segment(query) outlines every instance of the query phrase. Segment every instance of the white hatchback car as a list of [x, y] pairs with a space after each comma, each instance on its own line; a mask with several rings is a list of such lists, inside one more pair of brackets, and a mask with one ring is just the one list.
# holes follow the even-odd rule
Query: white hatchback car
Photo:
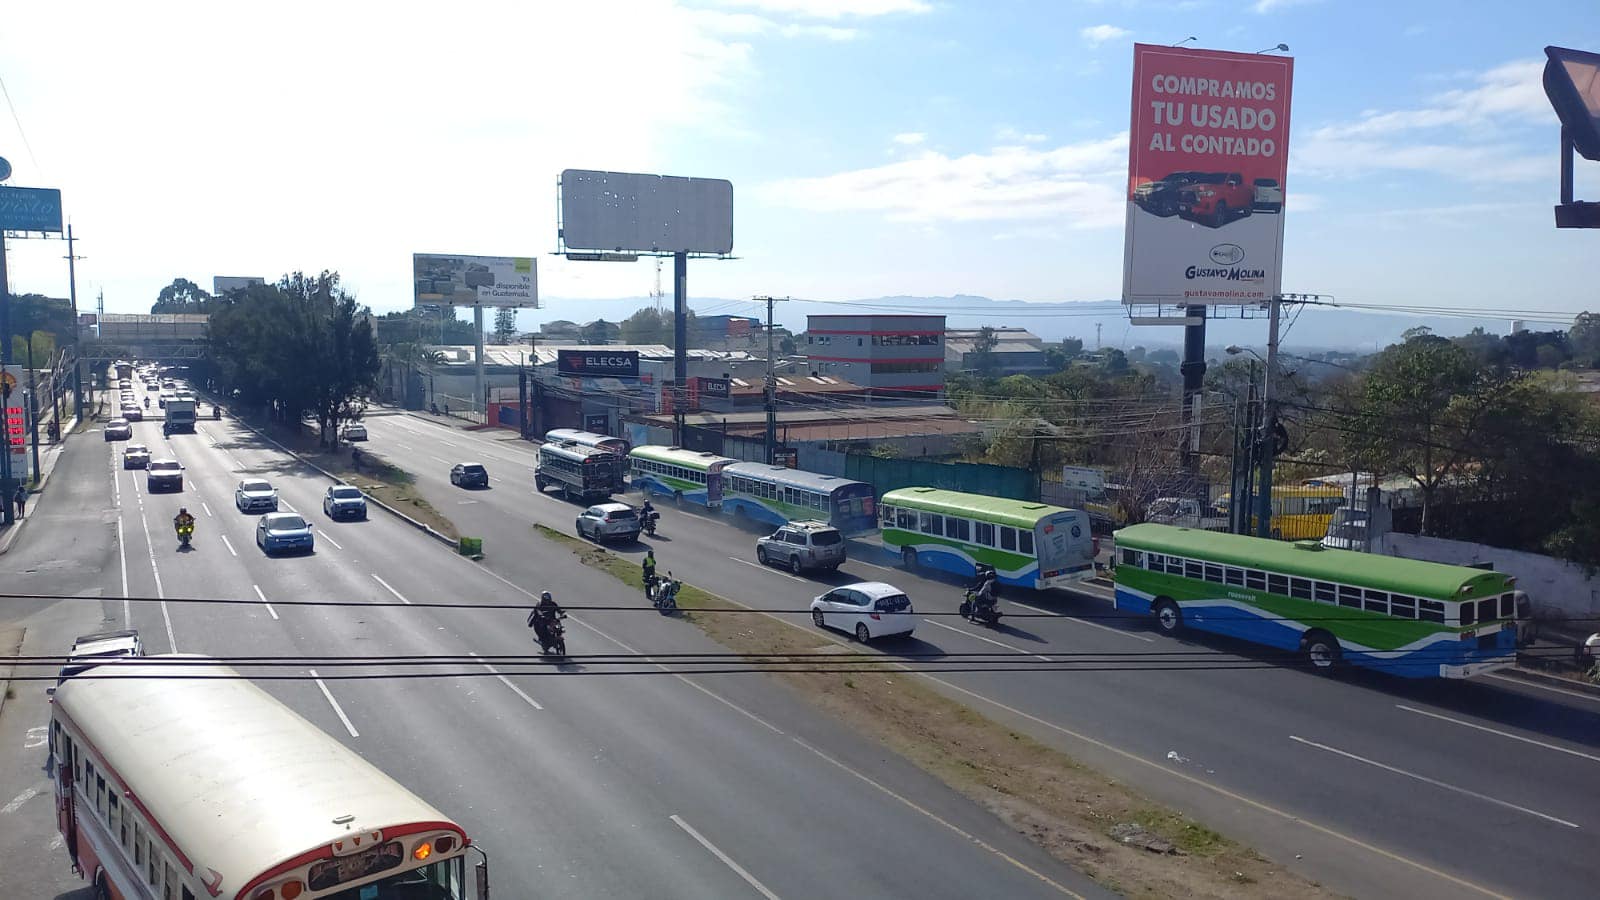
[[914, 629], [914, 611], [909, 597], [895, 586], [882, 582], [860, 582], [836, 588], [814, 599], [811, 608], [813, 623], [819, 627], [839, 629], [850, 632], [861, 642], [888, 635], [910, 635]]

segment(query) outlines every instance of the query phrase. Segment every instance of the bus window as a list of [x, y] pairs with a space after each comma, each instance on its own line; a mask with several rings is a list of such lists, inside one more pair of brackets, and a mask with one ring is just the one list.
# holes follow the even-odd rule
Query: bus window
[[1263, 572], [1255, 570], [1246, 570], [1246, 586], [1252, 590], [1263, 591], [1266, 589], [1266, 577]]
[[1119, 563], [1124, 566], [1135, 567], [1139, 567], [1138, 556], [1138, 551], [1125, 548], [1120, 551], [1120, 558]]
[[1308, 600], [1313, 600], [1312, 587], [1312, 582], [1307, 579], [1297, 578], [1291, 578], [1290, 587], [1290, 596], [1301, 599]]
[[1244, 583], [1244, 570], [1234, 567], [1226, 567], [1224, 570], [1224, 581], [1227, 585], [1243, 587]]
[[1025, 529], [1018, 529], [1019, 545], [1019, 552], [1026, 555], [1032, 556], [1035, 552], [1033, 532]]
[[897, 528], [904, 530], [912, 531], [916, 530], [916, 515], [915, 510], [902, 509], [897, 509]]
[[1168, 556], [1166, 559], [1166, 574], [1183, 576], [1185, 569], [1184, 560], [1178, 557]]
[[1360, 589], [1344, 585], [1337, 585], [1338, 597], [1338, 604], [1343, 607], [1354, 608], [1361, 608], [1361, 602]]
[[929, 534], [942, 535], [943, 531], [942, 526], [942, 518], [940, 515], [927, 512], [919, 512], [919, 530], [925, 534]]
[[975, 535], [974, 533], [975, 543], [985, 546], [991, 547], [995, 547], [995, 526], [991, 524], [982, 522], [974, 522]]
[[1162, 554], [1146, 553], [1145, 558], [1144, 566], [1151, 571], [1161, 572], [1165, 570], [1165, 561]]
[[965, 542], [971, 542], [971, 522], [965, 519], [946, 518], [946, 536]]
[[1331, 604], [1336, 603], [1336, 590], [1334, 584], [1323, 582], [1315, 582], [1315, 598], [1317, 602]]
[[1416, 601], [1413, 597], [1395, 594], [1391, 598], [1391, 616], [1411, 618], [1416, 618]]
[[886, 528], [893, 527], [895, 523], [895, 507], [883, 506], [880, 509], [880, 519], [882, 527]]
[[1212, 563], [1204, 563], [1203, 576], [1206, 581], [1219, 584], [1224, 582], [1223, 573], [1223, 568], [1221, 565]]
[[1388, 614], [1389, 608], [1388, 596], [1386, 592], [1368, 589], [1364, 591], [1364, 610]]
[[1287, 576], [1273, 573], [1268, 573], [1268, 592], [1277, 595], [1287, 595], [1288, 591]]
[[1008, 551], [1016, 551], [1017, 547], [1017, 543], [1016, 538], [1017, 532], [1015, 528], [1008, 526], [1000, 526], [999, 530], [1000, 542], [1000, 549]]
[[148, 883], [153, 887], [159, 887], [159, 866], [155, 841], [150, 839], [148, 849], [148, 865], [147, 869], [148, 879]]
[[145, 848], [145, 840], [142, 827], [137, 820], [134, 824], [134, 840], [133, 849], [134, 863], [136, 871], [142, 872], [144, 864]]
[[176, 871], [170, 863], [163, 863], [164, 875], [164, 895], [165, 900], [178, 900], [177, 894], [178, 882]]
[[1477, 623], [1476, 614], [1476, 607], [1473, 602], [1469, 601], [1458, 604], [1459, 625], [1464, 626], [1469, 626]]

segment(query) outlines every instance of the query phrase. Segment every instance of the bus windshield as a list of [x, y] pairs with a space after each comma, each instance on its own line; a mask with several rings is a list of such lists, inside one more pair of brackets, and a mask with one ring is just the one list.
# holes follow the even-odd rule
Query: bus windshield
[[324, 900], [464, 900], [464, 858], [457, 857], [389, 876], [376, 882], [349, 888], [327, 896]]

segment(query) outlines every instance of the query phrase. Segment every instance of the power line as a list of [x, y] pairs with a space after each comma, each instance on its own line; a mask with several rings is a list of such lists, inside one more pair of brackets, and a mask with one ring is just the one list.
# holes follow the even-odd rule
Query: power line
[[32, 147], [23, 127], [19, 116], [6, 87], [3, 77], [0, 77], [0, 95], [3, 95], [17, 128], [20, 137], [29, 156], [30, 161], [43, 178], [43, 169], [38, 163]]

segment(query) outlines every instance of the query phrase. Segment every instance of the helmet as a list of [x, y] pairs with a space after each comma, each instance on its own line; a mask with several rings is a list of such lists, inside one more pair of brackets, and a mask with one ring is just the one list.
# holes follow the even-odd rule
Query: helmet
[[186, 507], [180, 507], [178, 515], [186, 515], [188, 511], [187, 511]]
[[553, 597], [550, 591], [543, 591], [540, 596], [541, 601], [553, 601]]

